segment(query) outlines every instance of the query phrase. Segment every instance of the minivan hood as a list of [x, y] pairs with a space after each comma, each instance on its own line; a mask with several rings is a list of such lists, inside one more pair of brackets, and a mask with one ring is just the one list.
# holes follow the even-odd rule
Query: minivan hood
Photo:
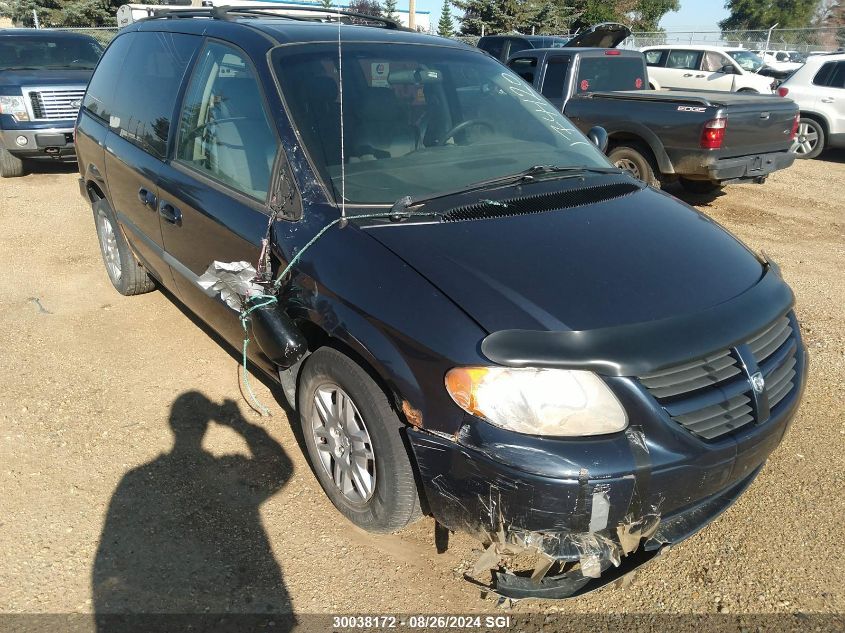
[[665, 193], [646, 188], [630, 195], [580, 207], [522, 216], [427, 224], [397, 224], [368, 228], [368, 232], [428, 279], [489, 332], [510, 329], [545, 330], [586, 330], [656, 320], [696, 312], [732, 299], [756, 284], [764, 273], [760, 261], [724, 229], [710, 219]]
[[87, 85], [94, 70], [72, 69], [62, 69], [60, 70], [3, 70], [0, 74], [0, 87], [42, 87], [60, 85]]

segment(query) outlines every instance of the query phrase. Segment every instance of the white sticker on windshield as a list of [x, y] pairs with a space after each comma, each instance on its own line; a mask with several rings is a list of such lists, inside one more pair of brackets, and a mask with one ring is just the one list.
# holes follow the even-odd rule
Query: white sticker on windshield
[[389, 87], [388, 81], [389, 73], [389, 63], [385, 62], [373, 62], [371, 65], [371, 87]]

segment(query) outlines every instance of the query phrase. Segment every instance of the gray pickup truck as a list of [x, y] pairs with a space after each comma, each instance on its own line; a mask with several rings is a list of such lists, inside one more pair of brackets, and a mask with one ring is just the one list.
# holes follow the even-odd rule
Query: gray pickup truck
[[567, 48], [521, 50], [511, 55], [506, 64], [530, 83], [584, 132], [596, 126], [604, 127], [608, 134], [608, 155], [613, 163], [653, 185], [679, 180], [686, 189], [696, 193], [708, 193], [727, 183], [749, 182], [762, 183], [770, 173], [791, 166], [795, 157], [789, 150], [797, 128], [798, 109], [795, 103], [773, 96], [697, 91], [648, 91], [647, 65], [641, 52], [612, 48]]

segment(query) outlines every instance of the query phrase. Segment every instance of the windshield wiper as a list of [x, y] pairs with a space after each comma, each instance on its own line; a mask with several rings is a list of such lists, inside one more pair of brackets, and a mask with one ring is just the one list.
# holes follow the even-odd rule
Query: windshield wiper
[[542, 165], [534, 165], [522, 171], [512, 174], [492, 178], [472, 183], [462, 188], [419, 197], [405, 196], [396, 201], [391, 209], [391, 221], [399, 221], [409, 217], [408, 209], [434, 200], [485, 189], [501, 185], [516, 185], [534, 181], [539, 176], [552, 175], [556, 178], [576, 178], [583, 177], [585, 173], [610, 174], [620, 174], [624, 173], [622, 169], [615, 167], [572, 166]]

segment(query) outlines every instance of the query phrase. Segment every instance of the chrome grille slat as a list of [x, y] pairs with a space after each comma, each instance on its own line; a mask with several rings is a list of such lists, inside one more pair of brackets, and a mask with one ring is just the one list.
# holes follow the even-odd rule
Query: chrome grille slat
[[27, 94], [31, 108], [31, 113], [33, 120], [67, 120], [77, 118], [79, 107], [72, 104], [76, 102], [81, 102], [85, 93], [85, 89], [80, 87], [63, 89], [35, 88], [24, 89], [25, 94]]
[[[778, 319], [746, 341], [746, 348], [720, 350], [697, 360], [689, 361], [638, 377], [640, 382], [657, 400], [671, 419], [693, 434], [705, 440], [713, 440], [748, 425], [765, 423], [769, 418], [756, 420], [758, 403], [761, 411], [770, 411], [794, 390], [798, 368], [798, 338], [789, 315]], [[755, 361], [765, 379], [765, 395], [758, 396], [752, 392], [750, 377], [743, 371], [744, 366], [753, 366]], [[740, 364], [739, 359], [751, 352], [753, 359], [745, 358], [745, 365]], [[768, 409], [763, 404], [768, 398]]]

